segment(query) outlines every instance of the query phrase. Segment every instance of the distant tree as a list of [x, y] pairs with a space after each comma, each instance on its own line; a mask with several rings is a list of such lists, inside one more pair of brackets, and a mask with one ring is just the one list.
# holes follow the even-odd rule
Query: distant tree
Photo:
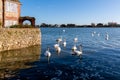
[[86, 27], [94, 27], [96, 26], [86, 25]]
[[65, 24], [61, 24], [60, 27], [66, 27], [66, 25]]
[[39, 26], [42, 27], [48, 27], [48, 24], [44, 23], [43, 23]]
[[120, 24], [117, 24], [117, 27], [120, 27]]
[[103, 27], [104, 26], [103, 23], [99, 23], [98, 22], [97, 27]]
[[54, 27], [58, 27], [58, 24], [54, 24]]
[[77, 25], [73, 24], [67, 24], [67, 27], [75, 27]]
[[48, 24], [48, 27], [53, 27], [53, 25], [52, 24]]

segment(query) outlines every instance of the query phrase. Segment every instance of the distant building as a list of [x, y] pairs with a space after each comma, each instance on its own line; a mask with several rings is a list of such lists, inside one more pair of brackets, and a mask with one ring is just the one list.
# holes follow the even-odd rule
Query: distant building
[[1, 28], [2, 27], [8, 27], [12, 25], [19, 24], [20, 11], [21, 3], [20, 4], [19, 0], [0, 0], [0, 21], [2, 24]]
[[95, 23], [91, 23], [91, 26], [94, 27], [96, 26]]
[[116, 27], [117, 25], [117, 23], [115, 22], [108, 22], [108, 26], [111, 27]]

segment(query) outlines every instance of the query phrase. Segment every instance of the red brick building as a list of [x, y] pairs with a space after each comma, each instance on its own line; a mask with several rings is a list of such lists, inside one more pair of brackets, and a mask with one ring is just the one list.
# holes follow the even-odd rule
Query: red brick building
[[0, 22], [2, 23], [2, 27], [8, 27], [12, 25], [19, 24], [20, 11], [21, 3], [20, 4], [19, 0], [0, 0]]

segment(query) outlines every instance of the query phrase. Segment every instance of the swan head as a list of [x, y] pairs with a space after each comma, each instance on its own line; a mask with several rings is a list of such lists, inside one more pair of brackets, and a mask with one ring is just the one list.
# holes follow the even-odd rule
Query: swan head
[[67, 44], [65, 39], [64, 38], [63, 46], [66, 47], [66, 43]]
[[78, 45], [81, 47], [82, 47], [82, 44]]
[[78, 38], [76, 36], [74, 39], [74, 42], [77, 42], [78, 40]]
[[77, 50], [77, 48], [75, 44], [72, 48], [73, 53], [75, 50]]

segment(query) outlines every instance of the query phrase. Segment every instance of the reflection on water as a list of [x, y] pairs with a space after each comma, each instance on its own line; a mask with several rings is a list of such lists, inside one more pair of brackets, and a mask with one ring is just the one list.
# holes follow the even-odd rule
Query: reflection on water
[[8, 51], [0, 52], [0, 79], [2, 79], [6, 77], [6, 78], [15, 76], [16, 72], [21, 69], [26, 69], [32, 67], [32, 66], [28, 64], [36, 61], [40, 59], [41, 48], [38, 44], [37, 46], [34, 46], [26, 48], [14, 50]]

